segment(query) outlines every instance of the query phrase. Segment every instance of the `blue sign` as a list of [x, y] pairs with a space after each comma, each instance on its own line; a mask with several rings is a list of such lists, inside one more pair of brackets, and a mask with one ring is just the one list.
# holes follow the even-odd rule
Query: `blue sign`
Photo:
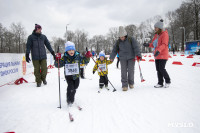
[[200, 40], [196, 41], [186, 42], [185, 54], [195, 54], [196, 50], [197, 52], [199, 48], [200, 50]]

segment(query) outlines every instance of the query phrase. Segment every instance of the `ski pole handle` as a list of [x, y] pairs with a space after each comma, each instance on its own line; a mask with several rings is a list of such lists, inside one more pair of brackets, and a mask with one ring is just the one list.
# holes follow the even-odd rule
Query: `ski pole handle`
[[57, 53], [56, 55], [56, 59], [59, 60], [61, 59], [61, 53]]

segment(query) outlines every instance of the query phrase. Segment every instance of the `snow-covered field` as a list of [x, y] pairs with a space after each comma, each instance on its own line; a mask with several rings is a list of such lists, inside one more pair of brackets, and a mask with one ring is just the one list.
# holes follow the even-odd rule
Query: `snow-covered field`
[[[178, 53], [177, 56], [172, 56], [167, 63], [166, 67], [172, 82], [170, 88], [156, 88], [152, 87], [157, 83], [157, 76], [154, 62], [147, 61], [154, 58], [152, 57], [142, 57], [147, 60], [140, 63], [145, 82], [141, 82], [139, 73], [138, 62], [135, 66], [135, 88], [124, 93], [121, 88], [121, 70], [116, 68], [116, 60], [109, 67], [109, 79], [117, 90], [116, 92], [112, 92], [113, 87], [109, 84], [110, 91], [102, 90], [101, 93], [97, 93], [99, 77], [97, 73], [92, 74], [92, 70], [94, 63], [91, 59], [86, 69], [86, 79], [81, 79], [79, 87], [76, 94], [76, 103], [80, 105], [84, 110], [80, 111], [73, 107], [71, 111], [74, 118], [74, 122], [70, 122], [69, 120], [66, 101], [66, 92], [67, 84], [64, 78], [63, 67], [61, 70], [61, 95], [62, 109], [57, 108], [59, 104], [58, 81], [58, 69], [50, 69], [47, 78], [48, 85], [37, 88], [34, 82], [34, 75], [29, 75], [24, 78], [30, 82], [19, 85], [8, 85], [0, 88], [0, 133], [8, 132], [23, 133], [200, 133], [200, 67], [195, 67], [191, 65], [195, 62], [200, 63], [200, 56], [194, 56], [194, 58], [186, 58], [186, 56], [181, 56]], [[173, 65], [172, 61], [181, 61], [184, 65]]]

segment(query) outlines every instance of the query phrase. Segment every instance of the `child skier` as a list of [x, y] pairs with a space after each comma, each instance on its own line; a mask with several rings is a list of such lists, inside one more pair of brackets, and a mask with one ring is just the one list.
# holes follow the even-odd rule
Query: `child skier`
[[[79, 79], [80, 63], [86, 64], [89, 63], [90, 57], [92, 56], [89, 50], [84, 57], [79, 54], [80, 53], [76, 51], [75, 46], [73, 42], [68, 41], [65, 45], [66, 45], [65, 52], [61, 59], [60, 59], [59, 63], [59, 67], [64, 67], [65, 72], [64, 70], [65, 77], [67, 84], [68, 84], [66, 97], [68, 105], [70, 105], [74, 103], [74, 99], [76, 91], [79, 85]], [[55, 67], [58, 67], [58, 61], [55, 61]]]
[[[86, 64], [80, 63], [80, 75], [82, 79], [85, 79], [85, 71], [84, 70], [86, 66]], [[85, 52], [83, 52], [82, 55], [83, 57], [85, 54]]]
[[98, 68], [98, 75], [100, 76], [99, 83], [99, 88], [102, 89], [105, 83], [105, 88], [109, 90], [108, 87], [108, 76], [107, 78], [108, 70], [107, 65], [111, 64], [112, 62], [105, 57], [105, 53], [101, 52], [100, 51], [99, 58], [97, 60], [95, 65], [93, 69], [93, 75]]

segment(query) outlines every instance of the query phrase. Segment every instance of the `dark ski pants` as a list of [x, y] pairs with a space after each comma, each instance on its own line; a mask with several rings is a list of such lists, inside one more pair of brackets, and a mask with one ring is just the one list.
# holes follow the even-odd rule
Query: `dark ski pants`
[[165, 68], [165, 67], [167, 60], [161, 59], [156, 59], [155, 62], [157, 72], [158, 82], [159, 85], [163, 85], [164, 80], [164, 78], [166, 83], [171, 83], [170, 78]]
[[81, 78], [84, 78], [84, 68], [80, 68], [80, 74]]
[[116, 63], [117, 67], [118, 69], [119, 62], [120, 60], [118, 56], [117, 59], [117, 65]]
[[101, 89], [102, 87], [103, 89], [104, 83], [106, 87], [108, 84], [108, 79], [107, 75], [103, 75], [105, 76], [100, 76], [99, 82], [99, 86]]
[[[35, 81], [38, 83], [40, 83], [45, 80], [46, 80], [47, 70], [47, 60], [45, 59], [41, 60], [32, 60], [34, 68]], [[41, 73], [40, 71], [41, 68]]]
[[78, 78], [75, 80], [74, 81], [72, 76], [65, 76], [66, 80], [68, 84], [66, 97], [68, 98], [66, 98], [67, 100], [68, 105], [69, 103], [73, 103], [75, 98], [76, 89], [78, 88], [79, 84], [79, 78]]

